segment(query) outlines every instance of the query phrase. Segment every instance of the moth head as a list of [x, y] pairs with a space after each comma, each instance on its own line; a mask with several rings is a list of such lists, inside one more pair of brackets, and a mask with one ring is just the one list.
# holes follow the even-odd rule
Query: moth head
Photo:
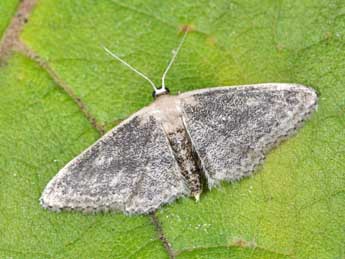
[[166, 95], [170, 94], [170, 92], [169, 88], [165, 87], [165, 88], [160, 87], [162, 88], [159, 88], [153, 91], [152, 93], [152, 97], [155, 99], [159, 97], [159, 96]]

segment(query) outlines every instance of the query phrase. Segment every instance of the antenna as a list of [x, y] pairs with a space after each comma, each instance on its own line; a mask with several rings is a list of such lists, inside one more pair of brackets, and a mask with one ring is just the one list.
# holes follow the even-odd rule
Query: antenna
[[116, 59], [126, 66], [139, 75], [148, 81], [151, 85], [155, 92], [158, 90], [156, 86], [146, 75], [139, 71], [135, 68], [133, 67], [125, 61], [123, 60], [104, 46], [102, 46], [105, 51], [114, 58]]
[[156, 86], [147, 76], [133, 67], [125, 61], [105, 47], [106, 46], [101, 45], [104, 50], [111, 56], [122, 63], [122, 64], [126, 66], [137, 74], [139, 75], [148, 81], [151, 85], [154, 90], [154, 96], [157, 96], [161, 94], [168, 93], [168, 90], [166, 90], [165, 83], [165, 78], [167, 74], [175, 60], [177, 55], [179, 52], [184, 42], [188, 32], [188, 30], [185, 30], [185, 32], [176, 50], [173, 51], [173, 56], [163, 74], [162, 79], [162, 86], [159, 90]]
[[177, 55], [179, 52], [184, 42], [188, 32], [188, 29], [186, 29], [184, 34], [179, 44], [177, 49], [173, 51], [173, 56], [168, 65], [166, 69], [163, 74], [162, 79], [162, 90], [165, 90], [165, 78], [168, 72], [175, 60]]

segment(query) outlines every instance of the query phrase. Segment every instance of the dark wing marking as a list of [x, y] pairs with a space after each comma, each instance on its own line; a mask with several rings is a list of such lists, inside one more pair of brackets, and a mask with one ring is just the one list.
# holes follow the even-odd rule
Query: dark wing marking
[[250, 86], [226, 87], [194, 91], [181, 95], [181, 105], [185, 126], [195, 149], [201, 161], [210, 188], [217, 184], [222, 180], [233, 181], [252, 174], [253, 170], [264, 160], [266, 152], [283, 139], [295, 132], [296, 128], [316, 109], [317, 97], [312, 89], [298, 85], [282, 84], [263, 84]]
[[139, 112], [128, 120], [115, 128], [64, 167], [51, 181], [44, 190], [41, 199], [42, 206], [55, 210], [68, 209], [86, 211], [121, 211], [129, 214], [136, 213], [149, 213], [162, 205], [170, 202], [183, 195], [189, 195], [189, 191], [180, 172], [160, 123], [150, 114], [143, 114]]

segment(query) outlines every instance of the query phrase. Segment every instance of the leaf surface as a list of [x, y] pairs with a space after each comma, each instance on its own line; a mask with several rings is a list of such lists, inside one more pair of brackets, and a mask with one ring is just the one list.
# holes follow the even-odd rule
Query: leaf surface
[[19, 2], [19, 0], [2, 0], [0, 6], [0, 40], [5, 30], [8, 25], [11, 18], [15, 12], [17, 6]]
[[[0, 69], [1, 104], [0, 111], [0, 182], [0, 233], [3, 237], [0, 242], [0, 253], [3, 257], [56, 258], [166, 258], [169, 254], [158, 237], [163, 234], [176, 258], [341, 258], [345, 256], [345, 141], [345, 42], [345, 2], [340, 0], [270, 1], [162, 1], [93, 1], [46, 0], [37, 2], [32, 14], [20, 37], [22, 41], [46, 66], [39, 66], [27, 57], [15, 53]], [[319, 108], [310, 121], [296, 135], [271, 152], [262, 168], [252, 177], [233, 184], [226, 183], [203, 194], [199, 203], [186, 197], [156, 213], [162, 228], [158, 232], [149, 216], [128, 217], [111, 214], [86, 216], [76, 213], [50, 213], [39, 208], [38, 199], [43, 188], [62, 166], [100, 137], [92, 122], [109, 129], [139, 109], [152, 102], [150, 84], [105, 54], [100, 45], [104, 45], [154, 80], [157, 85], [174, 49], [181, 38], [181, 28], [188, 24], [192, 29], [167, 79], [167, 84], [173, 94], [199, 88], [267, 82], [292, 82], [311, 86], [319, 92]]]

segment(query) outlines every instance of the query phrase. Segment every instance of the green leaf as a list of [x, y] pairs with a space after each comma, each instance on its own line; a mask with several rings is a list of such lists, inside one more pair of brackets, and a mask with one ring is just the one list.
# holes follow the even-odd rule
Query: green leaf
[[0, 40], [10, 20], [13, 15], [18, 4], [19, 0], [2, 0], [0, 6]]
[[26, 58], [20, 55], [14, 55], [0, 71], [1, 90], [0, 135], [0, 177], [1, 181], [0, 202], [0, 258], [8, 258], [95, 258], [124, 257], [132, 254], [149, 258], [154, 254], [160, 254], [164, 257], [164, 250], [155, 233], [154, 228], [147, 217], [135, 217], [131, 218], [112, 214], [93, 216], [87, 216], [76, 213], [50, 213], [42, 209], [38, 202], [42, 189], [54, 174], [72, 157], [76, 155], [99, 137], [98, 133], [92, 127], [69, 96], [60, 89], [43, 69]]
[[[178, 258], [341, 258], [345, 256], [345, 144], [344, 140], [345, 114], [345, 3], [341, 0], [294, 0], [192, 1], [95, 1], [39, 0], [21, 35], [21, 40], [31, 51], [28, 57], [15, 53], [0, 69], [0, 236], [0, 257], [31, 258], [165, 258], [172, 255]], [[158, 211], [157, 217], [162, 229], [148, 216], [127, 217], [119, 214], [83, 215], [76, 213], [51, 213], [39, 208], [38, 199], [43, 188], [62, 166], [96, 140], [100, 134], [91, 126], [95, 123], [109, 129], [135, 111], [152, 102], [150, 84], [105, 54], [100, 45], [104, 45], [146, 74], [157, 83], [181, 37], [181, 28], [186, 25], [193, 27], [167, 79], [167, 85], [173, 93], [214, 86], [270, 82], [295, 82], [313, 87], [320, 94], [318, 111], [299, 133], [270, 153], [262, 169], [254, 176], [233, 184], [226, 183], [203, 194], [199, 203], [187, 197]], [[38, 56], [43, 66], [32, 60], [32, 56]], [[167, 251], [164, 240], [171, 244], [171, 251]]]

